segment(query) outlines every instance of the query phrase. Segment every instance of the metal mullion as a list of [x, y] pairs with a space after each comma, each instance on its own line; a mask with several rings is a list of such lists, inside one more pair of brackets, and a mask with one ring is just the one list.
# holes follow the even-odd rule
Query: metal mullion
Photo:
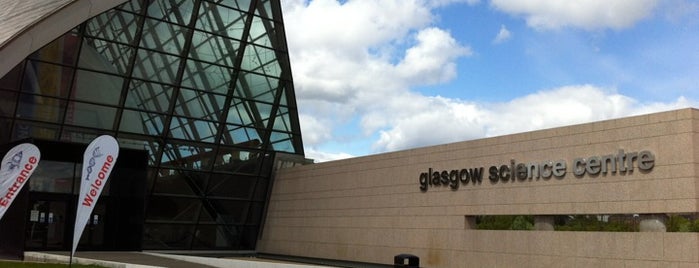
[[[272, 18], [272, 22], [278, 23], [282, 25], [282, 27], [275, 28], [274, 35], [269, 35], [270, 40], [275, 47], [274, 51], [276, 55], [277, 61], [279, 61], [281, 70], [279, 80], [282, 85], [285, 85], [278, 88], [282, 88], [287, 101], [287, 108], [290, 114], [293, 110], [298, 117], [298, 110], [296, 102], [296, 98], [290, 95], [295, 93], [291, 79], [291, 72], [288, 57], [279, 57], [280, 52], [283, 51], [288, 55], [288, 49], [286, 41], [282, 42], [279, 42], [278, 36], [282, 36], [281, 40], [285, 40], [285, 30], [283, 26], [283, 17], [281, 13], [281, 8], [278, 2], [271, 1], [270, 3], [273, 14]], [[290, 117], [292, 143], [296, 153], [303, 155], [304, 151], [302, 141], [302, 135], [300, 131], [300, 124], [297, 116], [296, 121], [294, 118]], [[271, 21], [262, 19], [266, 29], [272, 27], [268, 25]], [[275, 105], [281, 105], [278, 101]], [[284, 76], [288, 74], [288, 79]], [[262, 10], [259, 12], [267, 12]], [[278, 18], [278, 21], [273, 20]]]
[[[158, 23], [155, 24], [150, 24], [148, 25], [153, 33], [154, 38], [153, 39], [155, 43], [156, 47], [162, 48], [164, 43], [160, 41], [159, 36], [155, 27]], [[154, 49], [150, 49], [139, 47], [141, 49], [159, 54], [163, 63], [168, 63], [167, 56], [172, 55], [167, 52], [163, 51], [159, 51]], [[153, 68], [153, 74], [157, 77], [159, 82], [163, 81], [160, 76], [160, 72], [154, 71], [160, 68]], [[170, 77], [173, 77], [170, 68], [164, 68], [167, 72]], [[186, 39], [184, 44], [191, 43], [191, 32], [190, 35], [190, 40]], [[168, 23], [155, 19], [151, 19], [152, 21], [156, 21], [159, 23]], [[153, 58], [153, 54], [148, 57], [152, 63], [154, 61], [150, 58]], [[174, 76], [173, 80], [177, 81], [177, 76]], [[181, 53], [185, 53], [184, 48], [183, 48]], [[154, 63], [150, 66], [156, 66]], [[154, 78], [149, 77], [150, 80]], [[174, 35], [172, 38], [176, 38]], [[180, 59], [182, 58], [180, 54]]]
[[[71, 102], [75, 102], [71, 98], [73, 94], [78, 72], [78, 67], [80, 60], [82, 52], [83, 47], [83, 43], [85, 36], [85, 32], [86, 24], [84, 23], [78, 26], [78, 30], [76, 34], [80, 42], [77, 42], [77, 55], [73, 66], [69, 66], [74, 70], [71, 76], [71, 80], [69, 85], [67, 97], [65, 99], [65, 108], [58, 123], [59, 127], [58, 132], [58, 138], [59, 140], [63, 138], [63, 133], [65, 126], [66, 122], [65, 122]], [[60, 102], [59, 105], [60, 108]]]
[[[127, 46], [133, 50], [132, 56], [130, 58], [124, 74], [124, 80], [121, 91], [119, 103], [119, 107], [115, 116], [114, 128], [117, 132], [120, 127], [123, 114], [123, 108], [125, 104], [130, 86], [134, 76], [133, 72], [136, 64], [136, 60], [138, 57], [138, 46], [142, 38], [144, 23], [145, 25], [145, 13], [147, 9], [142, 9], [140, 14], [134, 14], [136, 30], [134, 38], [129, 38], [130, 42]], [[114, 15], [122, 20], [124, 19], [122, 15]], [[125, 11], [120, 11], [118, 14]], [[157, 151], [156, 155], [160, 153]]]

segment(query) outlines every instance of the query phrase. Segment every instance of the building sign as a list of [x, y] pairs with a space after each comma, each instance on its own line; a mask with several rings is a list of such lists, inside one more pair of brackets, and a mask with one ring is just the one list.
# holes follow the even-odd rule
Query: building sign
[[38, 165], [40, 158], [40, 151], [35, 145], [28, 143], [22, 143], [9, 150], [3, 158], [0, 164], [0, 220], [10, 206], [31, 176]]
[[447, 170], [436, 170], [431, 168], [419, 175], [420, 190], [424, 192], [433, 187], [448, 187], [455, 191], [462, 185], [477, 185], [482, 183], [484, 177], [493, 184], [511, 182], [520, 182], [537, 180], [548, 180], [552, 178], [563, 179], [569, 171], [579, 178], [587, 175], [592, 176], [603, 174], [615, 173], [621, 175], [629, 174], [636, 168], [642, 172], [649, 172], [655, 166], [655, 156], [651, 151], [645, 150], [638, 152], [625, 152], [621, 148], [617, 153], [583, 158], [576, 158], [569, 162], [562, 160], [547, 160], [539, 162], [519, 163], [513, 159], [508, 163], [493, 165], [486, 169], [482, 167], [475, 167]]
[[106, 184], [110, 174], [113, 169], [119, 154], [119, 145], [117, 141], [114, 137], [107, 135], [103, 135], [94, 139], [87, 147], [83, 155], [83, 160], [81, 184], [73, 236], [73, 241], [71, 255], [71, 262], [83, 231], [98, 200], [102, 191]]

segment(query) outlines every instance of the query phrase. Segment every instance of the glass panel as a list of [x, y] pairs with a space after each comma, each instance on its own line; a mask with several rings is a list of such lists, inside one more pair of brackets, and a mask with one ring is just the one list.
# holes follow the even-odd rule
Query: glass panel
[[212, 147], [205, 146], [198, 144], [193, 144], [189, 145], [183, 144], [167, 144], [164, 149], [160, 165], [165, 166], [192, 169], [209, 169], [212, 163], [211, 157], [214, 157]]
[[89, 39], [84, 42], [81, 52], [79, 63], [80, 67], [93, 70], [121, 75], [126, 75], [134, 49], [128, 46], [110, 42], [103, 41], [98, 39]]
[[273, 16], [271, 2], [270, 0], [260, 0], [257, 4], [255, 11], [255, 14], [264, 18], [271, 19]]
[[[215, 163], [214, 170], [219, 171], [225, 171], [230, 172], [235, 169], [234, 167], [240, 162], [258, 158], [261, 152], [256, 150], [244, 150], [244, 149], [229, 147], [231, 148], [220, 148], [217, 158], [215, 159]], [[253, 140], [247, 143], [250, 144], [256, 144], [259, 146], [259, 140]]]
[[67, 113], [65, 123], [81, 126], [103, 129], [112, 129], [116, 112], [116, 108], [95, 105], [91, 104], [76, 102], [71, 102], [68, 107], [69, 112]]
[[285, 107], [280, 107], [282, 106], [278, 107], [277, 117], [275, 119], [273, 127], [274, 130], [277, 130], [289, 132], [291, 131], [291, 126], [290, 126], [288, 109]]
[[139, 80], [132, 80], [125, 104], [126, 107], [136, 108], [151, 111], [164, 113], [168, 112], [170, 101], [172, 97], [172, 87], [167, 85], [156, 83], [147, 82]]
[[142, 112], [130, 110], [125, 109], [123, 112], [119, 129], [123, 131], [141, 134], [152, 135], [159, 135], [163, 134], [165, 118], [163, 115], [159, 114]]
[[77, 35], [74, 28], [72, 31], [60, 37], [29, 56], [29, 58], [36, 59], [42, 61], [66, 65], [74, 65], [76, 58], [80, 39]]
[[153, 1], [148, 7], [148, 16], [169, 21], [175, 23], [185, 25], [189, 23], [193, 9], [193, 0], [159, 0], [157, 1]]
[[244, 56], [241, 65], [241, 70], [252, 71], [272, 76], [279, 76], [281, 73], [281, 67], [278, 62], [275, 50], [253, 45], [248, 45], [245, 50]]
[[20, 75], [22, 74], [22, 70], [24, 66], [24, 61], [23, 61], [16, 66], [5, 75], [5, 76], [0, 78], [0, 89], [17, 90], [19, 90], [21, 80], [20, 79]]
[[137, 54], [137, 59], [134, 67], [133, 74], [136, 77], [151, 81], [167, 83], [172, 83], [175, 81], [180, 59], [177, 57], [156, 52], [148, 51], [140, 49]]
[[248, 127], [244, 127], [233, 125], [227, 125], [227, 132], [223, 136], [222, 143], [231, 145], [244, 144], [250, 144], [255, 147], [259, 146], [263, 141], [264, 131], [259, 129]]
[[254, 16], [251, 26], [250, 31], [248, 42], [267, 47], [272, 47], [272, 44], [270, 40], [269, 35], [273, 35], [275, 34], [273, 26], [274, 26], [274, 22], [264, 19], [259, 18], [261, 17]]
[[250, 8], [251, 0], [215, 0], [214, 2], [233, 8], [243, 10], [249, 10]]
[[32, 175], [29, 184], [30, 191], [39, 192], [66, 193], [72, 193], [73, 187], [73, 180], [75, 177], [75, 164], [70, 162], [62, 162], [46, 160], [42, 160], [40, 164]]
[[15, 112], [15, 107], [18, 93], [16, 92], [10, 91], [0, 90], [0, 116], [11, 117], [13, 117]]
[[262, 178], [258, 178], [257, 183], [253, 197], [253, 200], [256, 201], [264, 202], [266, 201], [268, 189], [267, 188], [269, 184], [269, 179], [265, 177], [260, 177]]
[[275, 98], [275, 94], [276, 90], [279, 86], [279, 80], [275, 78], [252, 73], [241, 73], [241, 78], [238, 82], [238, 87], [236, 90], [237, 95], [247, 98], [254, 99], [257, 101], [273, 103]]
[[263, 139], [265, 131], [263, 130], [250, 127], [245, 127], [233, 125], [227, 125], [227, 130], [223, 138], [222, 142], [225, 144], [237, 144], [246, 142], [256, 140], [258, 144], [255, 145], [259, 146]]
[[158, 183], [154, 189], [154, 192], [159, 193], [194, 195], [201, 195], [206, 187], [208, 180], [208, 173], [202, 172], [177, 170], [173, 169], [161, 169], [158, 173]]
[[284, 152], [295, 153], [295, 150], [291, 139], [291, 135], [287, 134], [280, 134], [278, 133], [275, 138], [280, 138], [284, 136], [288, 137], [289, 138], [285, 140], [281, 140], [274, 142], [272, 142], [272, 146], [275, 151], [280, 151]]
[[0, 143], [4, 144], [9, 142], [10, 140], [11, 133], [12, 127], [12, 123], [11, 119], [8, 119], [0, 118]]
[[180, 54], [185, 44], [185, 37], [188, 31], [186, 28], [172, 24], [150, 19], [146, 19], [143, 31], [143, 33], [140, 45], [142, 47], [173, 54]]
[[[121, 12], [114, 10], [110, 10], [88, 21], [85, 32], [87, 36], [99, 37], [99, 38], [125, 44], [130, 44], [134, 40], [138, 21], [134, 15], [126, 12]], [[138, 5], [137, 1], [131, 1], [129, 2]]]
[[197, 219], [201, 209], [201, 200], [194, 198], [189, 198], [152, 195], [148, 202], [148, 208], [146, 216], [147, 220], [152, 220], [185, 223], [194, 223]]
[[78, 127], [64, 126], [60, 137], [61, 141], [73, 142], [78, 143], [89, 144], [93, 140], [99, 135], [103, 134], [103, 132], [99, 130], [90, 129], [82, 128]]
[[266, 120], [267, 121], [271, 115], [272, 109], [273, 109], [273, 105], [265, 103], [256, 102], [255, 104], [256, 110], [260, 119], [264, 122], [264, 126], [267, 126]]
[[73, 91], [72, 96], [75, 100], [80, 100], [115, 105], [119, 103], [122, 85], [124, 81], [123, 77], [114, 76], [100, 73], [78, 70], [78, 73], [76, 77], [76, 87]]
[[[236, 39], [241, 41], [244, 29], [246, 14], [240, 11], [217, 5], [206, 2], [203, 1], [196, 27], [205, 31], [214, 33]], [[247, 2], [245, 1], [230, 1], [233, 7], [237, 7], [238, 2]], [[245, 7], [246, 10], [249, 5], [249, 0]]]
[[252, 202], [250, 210], [250, 214], [247, 220], [246, 224], [253, 225], [259, 225], [263, 214], [264, 206], [265, 205], [261, 202]]
[[46, 63], [32, 61], [28, 61], [24, 74], [24, 85], [21, 91], [28, 92], [37, 94], [67, 98], [68, 97], [72, 76], [74, 70], [72, 68]]
[[218, 171], [232, 173], [238, 175], [249, 175], [256, 176], [260, 174], [260, 165], [261, 159], [259, 158], [260, 154], [250, 152], [249, 156], [245, 159], [235, 160], [231, 161], [228, 165], [219, 167], [215, 170]]
[[180, 115], [214, 121], [218, 121], [220, 117], [220, 113], [224, 104], [225, 96], [184, 89], [181, 88], [177, 106], [175, 108], [175, 114]]
[[139, 1], [129, 1], [123, 4], [116, 8], [136, 13], [140, 13], [140, 12], [142, 9], [141, 2]]
[[25, 94], [21, 94], [19, 98], [19, 106], [17, 110], [17, 116], [26, 119], [30, 119], [57, 123], [61, 121], [66, 107], [66, 101], [54, 98], [31, 95]]
[[220, 225], [199, 225], [196, 232], [196, 236], [193, 242], [193, 249], [230, 249], [239, 239], [238, 235], [234, 235], [238, 233], [234, 226]]
[[189, 249], [194, 232], [194, 225], [172, 224], [171, 223], [165, 224], [151, 224], [153, 223], [144, 225], [144, 238], [143, 245], [144, 249]]
[[159, 158], [156, 162], [156, 156], [158, 155], [161, 141], [156, 140], [160, 137], [147, 137], [125, 134], [127, 133], [119, 133], [119, 143], [120, 147], [125, 148], [140, 150], [146, 150], [148, 153], [148, 166], [154, 166], [159, 162]]
[[179, 117], [173, 117], [170, 124], [170, 129], [169, 136], [173, 138], [186, 140], [206, 142], [214, 142], [217, 131], [218, 123], [194, 119]]
[[237, 176], [226, 174], [213, 174], [211, 178], [207, 192], [207, 196], [218, 197], [248, 199], [253, 195], [256, 178], [237, 175]]
[[245, 201], [219, 200], [214, 199], [210, 199], [210, 203], [212, 206], [214, 211], [206, 211], [210, 213], [215, 213], [211, 217], [216, 224], [240, 224], [244, 221], [249, 206], [249, 202]]
[[51, 140], [58, 139], [58, 135], [59, 133], [57, 125], [44, 124], [31, 122], [20, 121], [16, 121], [15, 126], [13, 133], [13, 139], [16, 140], [20, 139], [29, 138], [49, 139]]
[[187, 62], [186, 70], [182, 79], [182, 85], [188, 87], [221, 94], [226, 94], [231, 83], [230, 84], [232, 70], [227, 68], [189, 59]]
[[224, 65], [233, 68], [235, 59], [240, 43], [234, 40], [199, 31], [195, 31], [192, 40], [192, 48], [190, 51], [190, 57], [195, 59], [220, 65]]
[[248, 126], [252, 126], [256, 122], [252, 110], [249, 105], [252, 102], [238, 99], [233, 99], [233, 102], [230, 108], [227, 117], [227, 122], [229, 123]]

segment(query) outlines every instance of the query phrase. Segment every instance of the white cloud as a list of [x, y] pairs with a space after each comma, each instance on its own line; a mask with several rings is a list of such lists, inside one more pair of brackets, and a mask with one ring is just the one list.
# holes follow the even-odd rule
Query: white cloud
[[499, 44], [509, 40], [510, 39], [512, 35], [510, 31], [504, 26], [506, 25], [501, 25], [501, 27], [498, 33], [494, 39], [493, 42], [495, 44]]
[[[332, 0], [317, 0], [313, 1], [284, 1], [284, 19], [303, 134], [306, 151], [312, 151], [328, 139], [328, 135], [337, 127], [350, 122], [355, 115], [377, 110], [393, 114], [399, 113], [402, 108], [382, 103], [390, 96], [404, 96], [412, 86], [447, 82], [456, 76], [456, 59], [472, 54], [469, 47], [459, 44], [449, 32], [432, 26], [433, 16], [431, 8], [455, 1], [447, 0], [430, 1], [413, 0], [347, 1], [343, 3]], [[386, 120], [367, 123], [362, 134], [371, 135], [374, 130], [386, 127]], [[306, 131], [321, 131], [321, 133], [310, 133]]]
[[655, 0], [617, 0], [611, 1], [603, 0], [570, 1], [552, 0], [491, 0], [491, 5], [500, 11], [519, 16], [524, 16], [529, 26], [539, 29], [556, 29], [569, 26], [578, 27], [589, 30], [610, 28], [618, 30], [630, 27], [639, 21], [649, 16], [659, 1]]
[[419, 31], [416, 37], [418, 44], [406, 50], [404, 59], [396, 66], [396, 70], [399, 76], [410, 82], [414, 85], [425, 84], [431, 84], [449, 81], [456, 76], [456, 69], [455, 60], [462, 56], [467, 56], [472, 54], [471, 48], [461, 47], [455, 39], [446, 31], [436, 28], [429, 28]]
[[[365, 1], [349, 0], [342, 3], [334, 0], [284, 0], [283, 4], [285, 25], [306, 155], [319, 162], [351, 157], [353, 153], [342, 153], [342, 146], [359, 140], [372, 144], [373, 152], [384, 152], [567, 125], [689, 106], [698, 104], [682, 98], [670, 103], [642, 103], [630, 97], [619, 94], [613, 89], [587, 85], [575, 85], [545, 90], [499, 103], [489, 103], [422, 95], [410, 90], [418, 86], [445, 83], [456, 77], [456, 61], [473, 53], [471, 48], [454, 39], [449, 31], [435, 27], [433, 9], [450, 3], [465, 0], [379, 0]], [[491, 0], [493, 6], [508, 13], [526, 17], [531, 26], [544, 29], [564, 27], [581, 27], [587, 29], [608, 28], [619, 29], [627, 27], [649, 15], [655, 5], [655, 1], [641, 0], [635, 1], [621, 0], [612, 2], [595, 0], [580, 2], [575, 6], [567, 1], [517, 1]], [[496, 41], [511, 38], [509, 30], [503, 25]], [[340, 127], [357, 131], [340, 138], [334, 136]], [[332, 153], [319, 149], [329, 144], [336, 146]], [[479, 1], [467, 0], [470, 5]]]
[[655, 112], [697, 106], [699, 103], [680, 98], [670, 103], [642, 103], [632, 98], [617, 93], [613, 90], [590, 85], [574, 85], [541, 91], [501, 103], [478, 103], [437, 97], [413, 96], [413, 102], [420, 105], [407, 106], [410, 111], [386, 124], [391, 126], [380, 132], [380, 139], [373, 144], [375, 152], [393, 151], [405, 149], [509, 134], [609, 119]]
[[346, 153], [331, 153], [319, 151], [312, 148], [308, 149], [309, 148], [305, 149], [305, 157], [309, 159], [311, 159], [316, 163], [324, 162], [343, 159], [355, 157], [356, 156]]

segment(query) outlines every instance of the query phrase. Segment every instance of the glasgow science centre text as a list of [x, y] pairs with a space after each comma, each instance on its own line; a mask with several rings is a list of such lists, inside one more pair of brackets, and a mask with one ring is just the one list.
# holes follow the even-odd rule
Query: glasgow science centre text
[[[571, 169], [574, 175], [579, 178], [588, 175], [595, 176], [601, 174], [615, 173], [623, 175], [633, 172], [635, 167], [642, 172], [648, 172], [652, 170], [655, 164], [655, 156], [651, 151], [645, 150], [638, 152], [625, 152], [621, 149], [616, 153], [598, 156], [592, 156], [585, 158], [575, 158], [571, 163]], [[568, 165], [565, 160], [519, 163], [512, 159], [508, 164], [494, 165], [488, 168], [488, 179], [493, 184], [501, 182], [520, 182], [543, 179], [548, 180], [552, 178], [562, 179], [568, 172]], [[484, 167], [476, 167], [439, 171], [431, 168], [419, 175], [420, 190], [425, 192], [432, 187], [449, 187], [453, 190], [457, 190], [461, 185], [476, 184], [482, 183], [484, 174]]]

